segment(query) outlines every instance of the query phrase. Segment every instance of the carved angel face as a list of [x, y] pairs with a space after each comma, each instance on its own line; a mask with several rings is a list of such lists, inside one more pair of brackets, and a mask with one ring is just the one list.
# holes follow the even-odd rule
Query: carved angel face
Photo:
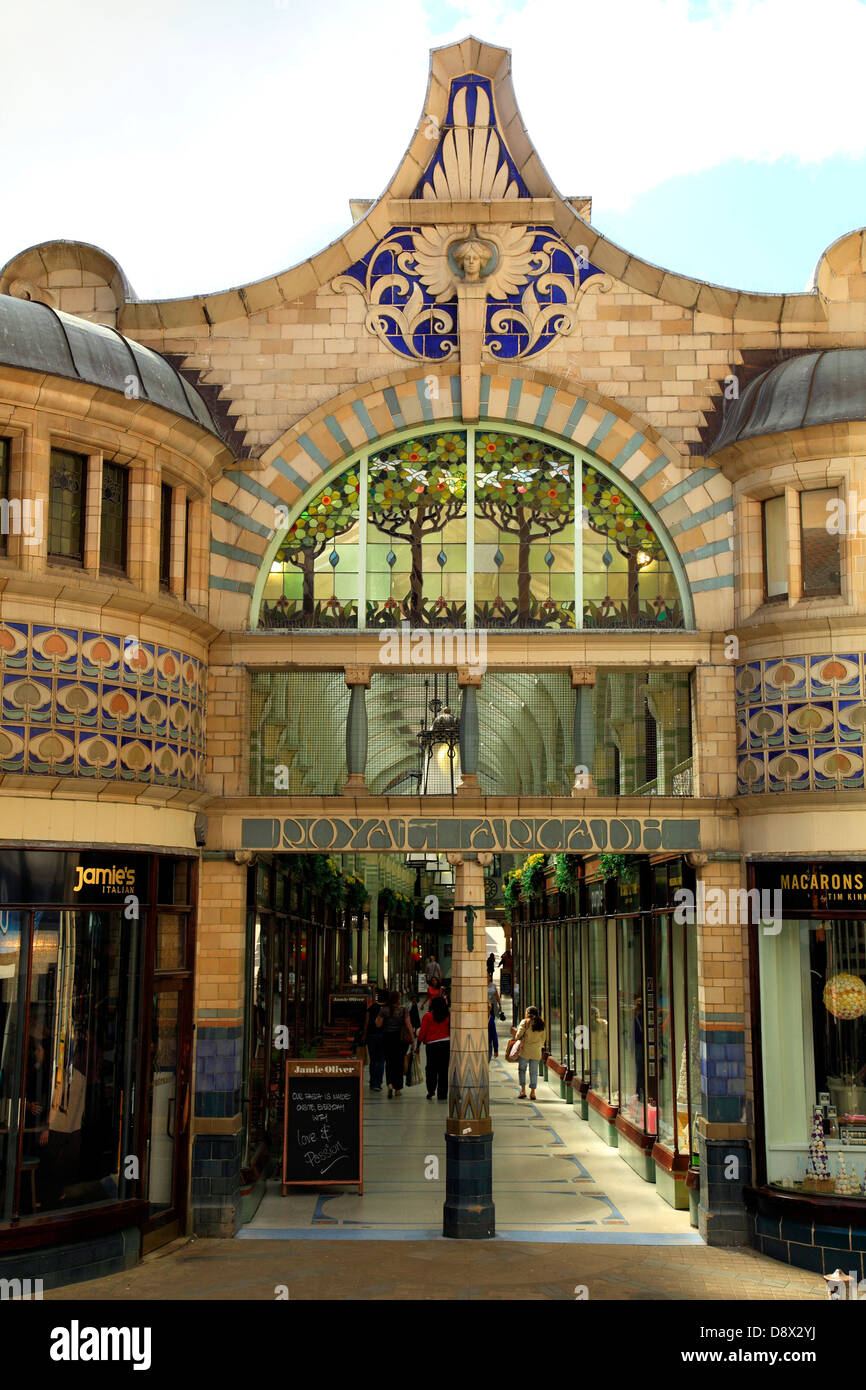
[[462, 270], [464, 280], [468, 282], [478, 282], [481, 276], [481, 272], [491, 259], [493, 253], [487, 246], [475, 239], [470, 239], [457, 245], [453, 253], [455, 262]]

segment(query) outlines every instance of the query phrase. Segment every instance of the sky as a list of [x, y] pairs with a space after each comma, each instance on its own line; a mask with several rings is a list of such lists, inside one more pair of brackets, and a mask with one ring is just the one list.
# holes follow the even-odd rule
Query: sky
[[281, 272], [318, 251], [349, 228], [349, 197], [377, 197], [387, 186], [423, 114], [430, 49], [473, 35], [512, 50], [512, 74], [523, 119], [546, 170], [561, 194], [593, 196], [593, 226], [631, 253], [682, 274], [742, 289], [772, 292], [805, 290], [822, 250], [843, 234], [866, 223], [866, 120], [863, 113], [862, 66], [866, 43], [866, 0], [622, 0], [591, 7], [575, 0], [367, 0], [149, 0], [143, 7], [106, 0], [6, 0], [0, 48], [0, 137], [3, 153], [0, 265], [29, 245], [56, 238], [96, 243], [119, 262], [140, 299], [170, 298], [212, 292]]

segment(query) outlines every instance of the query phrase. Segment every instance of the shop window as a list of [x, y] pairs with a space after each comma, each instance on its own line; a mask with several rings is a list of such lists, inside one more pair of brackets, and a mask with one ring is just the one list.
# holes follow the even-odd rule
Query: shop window
[[8, 503], [9, 497], [9, 440], [0, 437], [0, 507], [2, 507], [2, 526], [0, 526], [0, 556], [8, 553], [8, 536], [10, 523], [8, 506], [3, 507], [2, 503]]
[[827, 528], [830, 504], [838, 499], [838, 489], [819, 489], [800, 493], [803, 597], [840, 594], [841, 571], [840, 536]]
[[620, 1115], [641, 1131], [646, 1128], [646, 1079], [644, 1029], [644, 974], [642, 952], [642, 928], [639, 920], [627, 920], [618, 922], [618, 1000], [620, 1087]]
[[767, 602], [786, 599], [788, 595], [788, 549], [786, 515], [786, 497], [782, 495], [762, 502], [764, 580], [764, 597]]
[[52, 450], [50, 469], [48, 540], [48, 558], [83, 566], [84, 558], [87, 457], [60, 450]]
[[130, 1151], [124, 1143], [124, 1098], [131, 1097], [136, 1044], [134, 1011], [129, 989], [137, 960], [136, 937], [120, 911], [60, 911], [35, 913], [26, 1051], [25, 1116], [20, 1196], [21, 1215], [44, 1214], [103, 1202], [120, 1197], [123, 1182], [117, 1156]]
[[549, 996], [547, 1003], [548, 1043], [551, 1056], [558, 1060], [562, 1057], [562, 997], [561, 993], [562, 965], [562, 933], [559, 928], [551, 926], [548, 930], [548, 950]]
[[159, 563], [159, 587], [166, 591], [170, 589], [171, 567], [172, 509], [172, 488], [164, 483], [161, 485], [160, 506], [160, 540]]
[[104, 461], [102, 475], [102, 494], [100, 540], [100, 568], [106, 570], [125, 571], [127, 558], [128, 492], [129, 475], [127, 469]]
[[767, 1140], [767, 1173], [770, 1182], [788, 1189], [862, 1197], [859, 1160], [863, 1157], [866, 1135], [866, 920], [840, 919], [783, 922], [780, 933], [760, 937], [760, 954], [765, 1121]]
[[591, 1085], [596, 1094], [609, 1101], [611, 1097], [611, 1040], [610, 1035], [607, 966], [607, 928], [605, 920], [594, 920], [589, 923], [589, 968]]

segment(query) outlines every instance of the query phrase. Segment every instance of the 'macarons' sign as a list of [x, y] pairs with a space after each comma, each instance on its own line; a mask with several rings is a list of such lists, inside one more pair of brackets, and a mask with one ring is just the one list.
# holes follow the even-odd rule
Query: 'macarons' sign
[[451, 817], [332, 817], [298, 818], [250, 818], [242, 820], [241, 848], [290, 852], [378, 852], [420, 850], [435, 852], [459, 851], [499, 853], [533, 851], [588, 853], [608, 850], [629, 852], [682, 851], [700, 849], [700, 820], [603, 817], [583, 818]]

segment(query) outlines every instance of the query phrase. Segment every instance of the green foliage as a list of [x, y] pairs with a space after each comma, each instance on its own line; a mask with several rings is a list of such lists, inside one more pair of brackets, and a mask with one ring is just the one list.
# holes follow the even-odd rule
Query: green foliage
[[621, 854], [603, 853], [599, 859], [599, 866], [601, 875], [606, 881], [618, 877], [626, 872], [628, 865], [627, 857]]
[[364, 880], [354, 874], [350, 874], [345, 877], [345, 908], [351, 914], [360, 914], [363, 910], [369, 896]]
[[548, 856], [542, 853], [536, 853], [529, 856], [525, 862], [521, 874], [522, 892], [524, 897], [528, 899], [542, 896]]
[[576, 871], [578, 860], [576, 856], [559, 853], [554, 856], [554, 880], [557, 890], [561, 893], [569, 893], [574, 890], [576, 883]]
[[503, 896], [510, 919], [512, 919], [519, 903], [521, 892], [521, 870], [517, 868], [508, 872], [503, 879]]

